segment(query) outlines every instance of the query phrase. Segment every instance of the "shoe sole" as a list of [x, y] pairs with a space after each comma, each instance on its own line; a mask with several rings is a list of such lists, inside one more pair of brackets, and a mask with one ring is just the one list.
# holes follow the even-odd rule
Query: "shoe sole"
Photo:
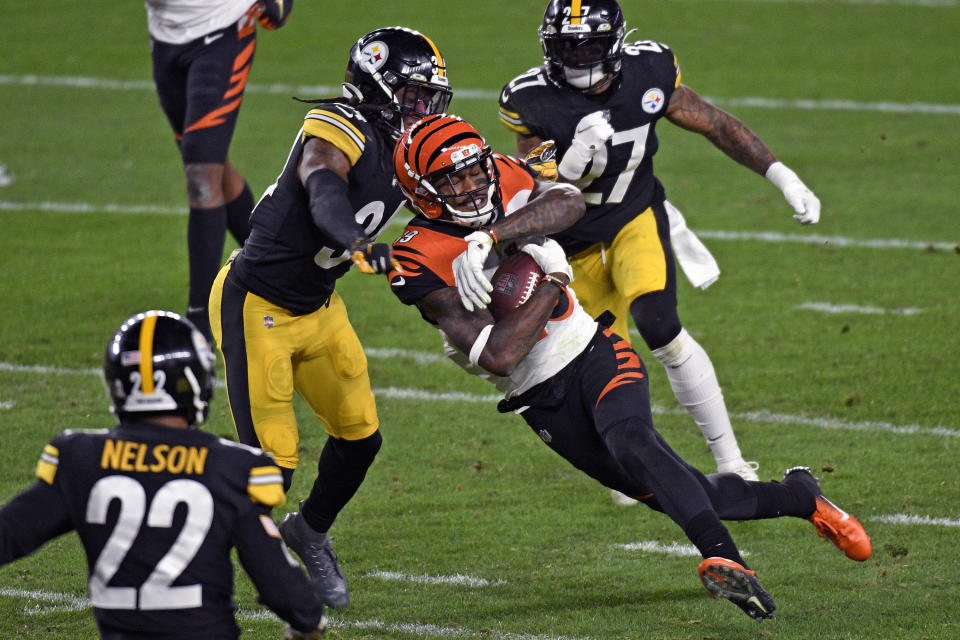
[[[736, 604], [752, 618], [759, 621], [770, 618], [775, 607], [769, 594], [763, 593], [763, 599], [758, 593], [746, 570], [731, 561], [715, 557], [711, 563], [702, 562], [698, 568], [699, 576], [706, 589], [710, 592], [713, 598], [721, 598], [729, 600]], [[769, 600], [766, 604], [762, 600]]]

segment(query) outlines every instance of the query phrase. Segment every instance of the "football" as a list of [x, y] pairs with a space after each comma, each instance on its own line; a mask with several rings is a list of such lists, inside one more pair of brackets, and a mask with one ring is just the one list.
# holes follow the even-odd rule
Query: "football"
[[490, 293], [491, 301], [488, 307], [495, 320], [499, 319], [526, 302], [533, 294], [544, 275], [534, 259], [526, 253], [518, 252], [505, 257], [490, 281], [494, 289]]

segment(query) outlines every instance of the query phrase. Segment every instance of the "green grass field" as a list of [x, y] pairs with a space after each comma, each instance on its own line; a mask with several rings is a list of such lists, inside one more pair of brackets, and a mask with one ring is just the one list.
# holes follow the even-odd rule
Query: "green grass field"
[[[778, 604], [776, 619], [758, 626], [728, 602], [711, 600], [695, 576], [697, 558], [665, 552], [688, 541], [666, 517], [641, 507], [615, 508], [607, 491], [552, 454], [518, 417], [497, 415], [489, 386], [441, 360], [438, 334], [393, 298], [382, 280], [351, 273], [338, 284], [367, 353], [386, 442], [365, 483], [331, 531], [352, 591], [351, 606], [330, 613], [332, 638], [673, 639], [960, 638], [960, 483], [960, 271], [957, 174], [960, 121], [960, 4], [956, 1], [624, 0], [628, 25], [676, 50], [687, 84], [744, 120], [819, 195], [824, 207], [820, 225], [801, 228], [775, 187], [725, 158], [706, 141], [663, 122], [657, 163], [668, 194], [716, 255], [724, 275], [705, 293], [680, 282], [681, 319], [712, 356], [742, 448], [767, 480], [798, 463], [814, 467], [828, 496], [857, 516], [873, 535], [874, 556], [864, 564], [848, 561], [801, 520], [730, 523], [731, 531]], [[187, 287], [185, 194], [178, 156], [152, 87], [145, 13], [140, 3], [8, 3], [0, 46], [0, 311], [0, 501], [29, 486], [41, 447], [63, 428], [104, 427], [111, 421], [98, 371], [107, 337], [131, 313], [148, 308], [184, 309]], [[499, 151], [512, 151], [512, 135], [496, 121], [496, 93], [505, 81], [541, 60], [536, 36], [543, 0], [496, 0], [478, 5], [360, 0], [344, 4], [299, 0], [287, 27], [263, 33], [230, 155], [258, 195], [278, 173], [305, 109], [288, 96], [319, 97], [339, 86], [350, 44], [372, 28], [400, 23], [428, 33], [446, 55], [455, 92], [451, 110], [470, 119]], [[83, 553], [71, 534], [0, 570], [0, 638], [94, 638]], [[713, 460], [691, 420], [674, 401], [661, 367], [641, 348], [649, 368], [658, 428], [685, 458], [711, 472]], [[258, 605], [246, 575], [238, 571], [239, 618], [246, 639], [280, 638], [284, 625]], [[298, 404], [305, 461], [315, 460], [324, 440], [322, 427]], [[221, 392], [206, 428], [229, 438], [234, 430]], [[285, 510], [293, 510], [313, 481], [312, 463], [298, 471]]]

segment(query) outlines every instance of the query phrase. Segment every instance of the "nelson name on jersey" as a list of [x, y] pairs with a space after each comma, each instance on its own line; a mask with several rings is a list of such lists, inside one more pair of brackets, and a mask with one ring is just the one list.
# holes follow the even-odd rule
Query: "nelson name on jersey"
[[101, 458], [101, 468], [132, 472], [142, 472], [203, 475], [209, 451], [207, 447], [147, 443], [134, 441], [116, 440], [107, 438], [104, 442]]

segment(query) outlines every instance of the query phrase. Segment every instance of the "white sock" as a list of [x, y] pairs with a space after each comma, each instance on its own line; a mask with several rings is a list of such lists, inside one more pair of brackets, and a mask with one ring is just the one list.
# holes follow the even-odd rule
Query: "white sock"
[[653, 355], [665, 366], [668, 379], [677, 399], [689, 412], [698, 426], [719, 465], [723, 463], [741, 459], [742, 455], [735, 437], [712, 362], [706, 352], [688, 333], [684, 328], [677, 337], [664, 347], [652, 350]]

